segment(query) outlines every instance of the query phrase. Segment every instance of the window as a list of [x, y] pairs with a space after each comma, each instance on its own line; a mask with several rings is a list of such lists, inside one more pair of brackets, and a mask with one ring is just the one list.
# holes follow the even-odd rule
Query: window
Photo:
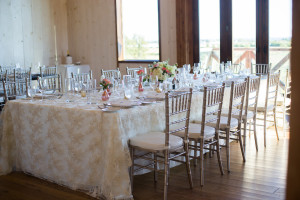
[[232, 0], [232, 22], [233, 26], [232, 30], [233, 34], [233, 58], [232, 62], [235, 64], [240, 64], [244, 67], [251, 68], [251, 63], [255, 63], [256, 57], [255, 53], [256, 43], [256, 1], [254, 0], [240, 1], [242, 0]]
[[205, 69], [209, 68], [213, 71], [219, 70], [220, 56], [220, 17], [219, 4], [219, 0], [199, 0], [199, 27], [200, 49], [200, 60], [201, 64]]
[[292, 1], [290, 0], [283, 1], [279, 0], [270, 0], [269, 3], [269, 34], [269, 62], [272, 63], [272, 67], [274, 71], [281, 70], [281, 80], [285, 80], [286, 73], [286, 69], [290, 69], [290, 55], [291, 47], [292, 25]]
[[131, 61], [148, 62], [156, 61], [160, 60], [159, 35], [159, 0], [116, 0], [117, 33], [118, 61], [124, 61], [133, 62]]

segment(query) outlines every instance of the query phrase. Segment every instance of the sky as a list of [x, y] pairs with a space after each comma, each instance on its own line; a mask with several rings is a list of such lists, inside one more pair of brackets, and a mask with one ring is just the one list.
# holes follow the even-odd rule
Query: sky
[[[232, 0], [232, 5], [233, 35], [233, 39], [255, 39], [256, 35], [256, 0]], [[270, 7], [269, 20], [270, 26], [269, 28], [270, 38], [274, 38], [291, 37], [292, 25], [292, 0], [269, 0]], [[220, 28], [219, 11], [219, 0], [199, 0], [200, 39], [218, 39], [220, 36], [219, 32]]]
[[123, 34], [131, 36], [135, 34], [138, 35], [143, 35], [146, 41], [150, 41], [154, 40], [158, 41], [158, 7], [157, 0], [124, 0], [122, 1], [123, 11]]
[[[146, 41], [158, 40], [158, 27], [157, 0], [123, 0], [123, 22], [124, 34], [131, 36], [134, 34], [143, 35]], [[233, 39], [255, 39], [256, 33], [256, 7], [255, 9], [256, 0], [232, 0], [233, 10]], [[269, 0], [270, 8], [269, 19], [270, 27], [269, 31], [271, 40], [273, 38], [291, 37], [292, 24], [292, 0]], [[200, 39], [219, 39], [220, 35], [219, 30], [219, 0], [199, 0], [200, 34]]]

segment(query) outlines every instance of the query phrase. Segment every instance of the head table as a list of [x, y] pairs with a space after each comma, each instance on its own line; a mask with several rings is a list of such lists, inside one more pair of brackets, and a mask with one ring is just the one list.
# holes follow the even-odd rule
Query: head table
[[[73, 96], [71, 102], [66, 102], [65, 96], [56, 98], [40, 100], [39, 99], [31, 100], [30, 99], [10, 101], [6, 104], [1, 116], [2, 120], [2, 135], [0, 139], [0, 174], [6, 174], [12, 171], [21, 171], [68, 187], [72, 189], [79, 189], [95, 197], [104, 197], [108, 199], [132, 199], [128, 169], [131, 164], [131, 160], [127, 143], [128, 139], [138, 134], [145, 134], [150, 131], [163, 131], [165, 126], [164, 101], [146, 105], [141, 105], [111, 113], [102, 111], [99, 106], [103, 106], [100, 93], [94, 93], [91, 104], [87, 104], [87, 99], [78, 95]], [[191, 115], [191, 121], [201, 119], [202, 101], [203, 92], [193, 92]], [[230, 87], [226, 87], [223, 106], [227, 106], [229, 102]], [[124, 97], [120, 94], [113, 94], [111, 100]], [[147, 91], [141, 92], [136, 95], [145, 95]], [[125, 101], [137, 101], [135, 97]]]

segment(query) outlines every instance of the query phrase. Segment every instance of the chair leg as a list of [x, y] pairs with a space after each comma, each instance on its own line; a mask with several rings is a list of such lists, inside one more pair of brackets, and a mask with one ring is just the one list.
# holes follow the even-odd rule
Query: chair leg
[[154, 181], [157, 182], [157, 153], [154, 153]]
[[132, 164], [130, 168], [130, 173], [131, 187], [132, 192], [133, 190], [133, 182], [134, 168], [134, 148], [132, 147], [130, 147], [130, 153], [132, 161]]
[[267, 116], [267, 112], [265, 112], [264, 115], [264, 145], [266, 148], [266, 136], [267, 122], [267, 118], [266, 120]]
[[227, 170], [229, 174], [230, 172], [230, 129], [227, 128], [226, 131], [226, 148], [227, 164]]
[[190, 187], [192, 190], [193, 186], [192, 177], [190, 164], [189, 153], [188, 148], [188, 144], [186, 144], [187, 146], [185, 148], [186, 152], [185, 156], [186, 164], [186, 168], [189, 180]]
[[284, 104], [283, 109], [283, 128], [284, 135], [285, 137], [285, 132], [286, 118], [285, 120], [286, 114], [286, 108]]
[[276, 112], [275, 108], [273, 111], [274, 119], [275, 128], [277, 137], [278, 142], [279, 141], [279, 137], [278, 133], [277, 124]]
[[258, 145], [257, 140], [256, 127], [256, 116], [253, 120], [254, 136], [256, 148], [256, 151], [258, 151]]
[[[209, 145], [209, 150], [210, 148], [209, 153], [209, 157], [212, 158], [212, 153], [213, 153], [212, 149], [214, 145]], [[213, 139], [211, 139], [210, 141], [211, 143]]]
[[[246, 140], [247, 136], [246, 138], [247, 128], [247, 120], [244, 120], [244, 127], [243, 142], [243, 146], [244, 154], [246, 151]], [[251, 126], [248, 127], [251, 128]], [[249, 134], [250, 136], [250, 133]]]
[[194, 161], [194, 166], [197, 166], [197, 150], [198, 152], [197, 147], [198, 142], [196, 140], [192, 141], [194, 142], [194, 158], [193, 163]]
[[165, 168], [164, 183], [164, 200], [167, 200], [168, 183], [169, 177], [169, 154], [168, 150], [165, 150], [164, 155], [165, 153]]
[[239, 136], [239, 140], [241, 151], [243, 158], [244, 163], [246, 160], [245, 156], [244, 147], [242, 140], [241, 129], [239, 131], [238, 138]]
[[222, 176], [224, 174], [222, 162], [220, 154], [220, 150], [219, 139], [217, 139], [216, 147], [217, 149], [216, 148], [217, 152], [217, 156], [220, 170]]
[[203, 166], [204, 160], [203, 155], [204, 157], [204, 140], [202, 139], [200, 139], [200, 186], [202, 187], [204, 184], [204, 171]]

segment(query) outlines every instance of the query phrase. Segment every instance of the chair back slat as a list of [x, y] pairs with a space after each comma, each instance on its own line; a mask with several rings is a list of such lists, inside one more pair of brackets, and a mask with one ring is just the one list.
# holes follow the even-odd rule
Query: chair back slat
[[[167, 92], [165, 95], [165, 113], [166, 119], [165, 140], [165, 144], [167, 148], [169, 145], [169, 135], [177, 132], [185, 130], [185, 141], [189, 140], [188, 139], [188, 128], [190, 116], [190, 112], [192, 96], [192, 88], [190, 88], [189, 91], [183, 92]], [[176, 129], [171, 129], [170, 126], [172, 126], [175, 125]]]

